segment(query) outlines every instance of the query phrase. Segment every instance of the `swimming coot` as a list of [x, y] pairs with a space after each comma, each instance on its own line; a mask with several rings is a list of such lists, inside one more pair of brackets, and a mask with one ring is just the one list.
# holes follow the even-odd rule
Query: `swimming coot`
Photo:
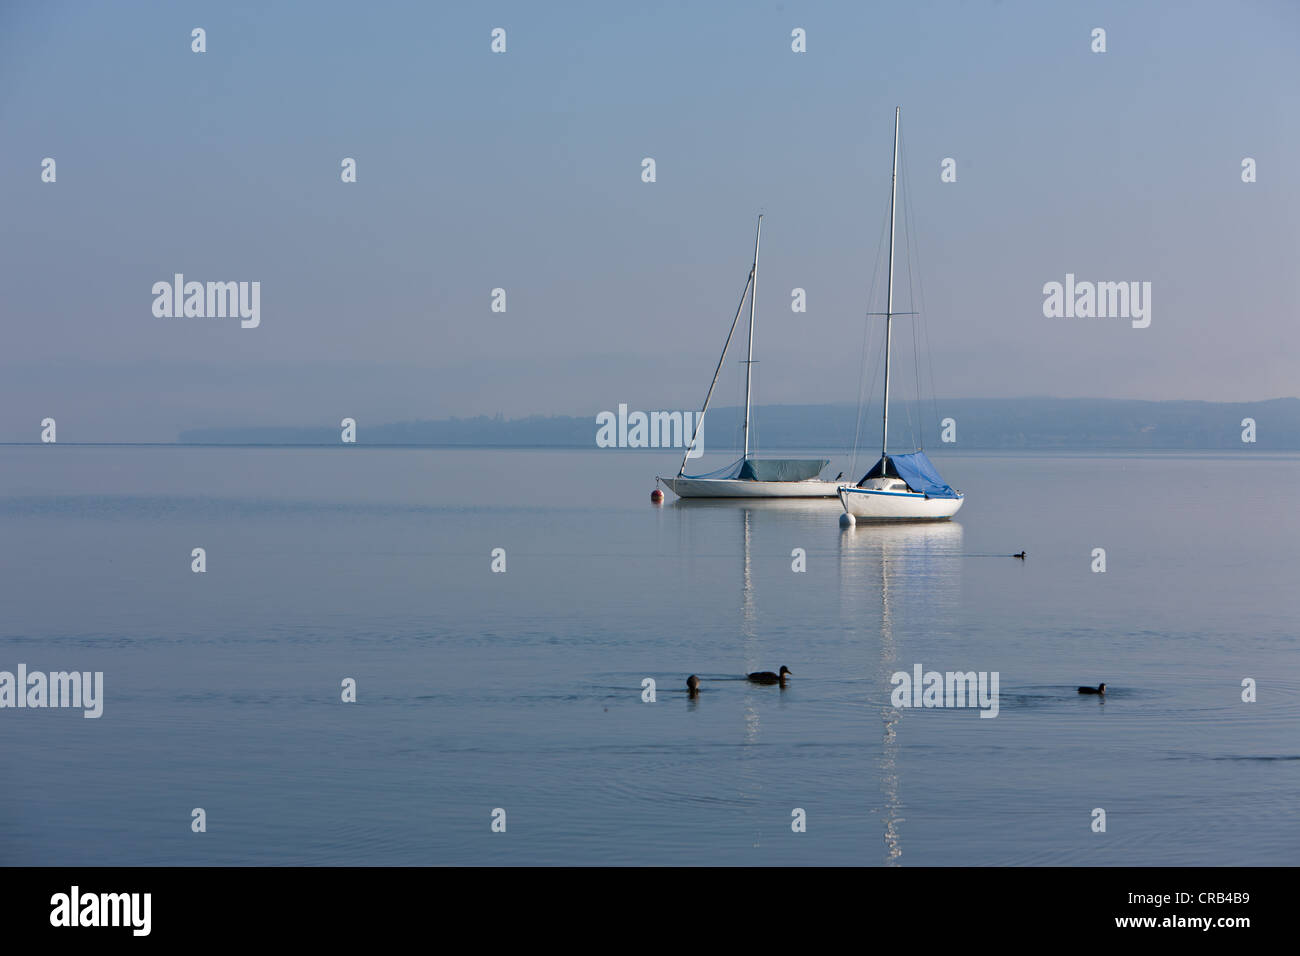
[[784, 684], [787, 676], [793, 674], [787, 667], [782, 665], [779, 673], [767, 672], [757, 672], [748, 674], [747, 678], [749, 681], [761, 684]]
[[1106, 683], [1102, 683], [1097, 687], [1086, 687], [1084, 686], [1078, 687], [1078, 694], [1087, 694], [1100, 695], [1104, 696], [1106, 688]]
[[690, 675], [687, 680], [687, 684], [689, 695], [693, 697], [697, 696], [699, 691], [699, 678], [695, 675]]

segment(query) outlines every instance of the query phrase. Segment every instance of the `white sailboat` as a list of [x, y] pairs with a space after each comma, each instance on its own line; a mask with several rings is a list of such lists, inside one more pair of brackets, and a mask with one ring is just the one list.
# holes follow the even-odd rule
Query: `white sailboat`
[[893, 289], [899, 129], [901, 122], [901, 108], [896, 108], [896, 116], [891, 187], [889, 256], [884, 356], [885, 360], [881, 458], [856, 486], [842, 485], [837, 491], [847, 517], [841, 520], [851, 523], [857, 520], [942, 520], [952, 518], [964, 504], [964, 495], [946, 484], [921, 448], [912, 453], [889, 455], [888, 448], [890, 369], [890, 342], [893, 312]]
[[[762, 218], [760, 214], [756, 231], [754, 262], [703, 406], [677, 475], [673, 477], [656, 477], [656, 482], [661, 483], [682, 498], [834, 498], [840, 486], [838, 482], [820, 480], [819, 476], [829, 463], [829, 459], [759, 459], [750, 457], [750, 431], [755, 301]], [[743, 455], [739, 460], [713, 472], [692, 476], [685, 475], [685, 467], [698, 439], [701, 427], [747, 297], [749, 301], [749, 344], [746, 365], [746, 387]]]

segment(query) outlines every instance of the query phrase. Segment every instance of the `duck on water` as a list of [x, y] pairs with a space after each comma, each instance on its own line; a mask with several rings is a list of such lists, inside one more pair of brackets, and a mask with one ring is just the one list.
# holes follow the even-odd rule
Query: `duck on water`
[[1084, 694], [1097, 695], [1104, 696], [1106, 691], [1106, 683], [1102, 683], [1096, 687], [1078, 686], [1078, 694]]
[[751, 682], [762, 684], [776, 684], [785, 685], [787, 676], [793, 673], [786, 666], [782, 665], [778, 673], [767, 671], [747, 674], [747, 679]]

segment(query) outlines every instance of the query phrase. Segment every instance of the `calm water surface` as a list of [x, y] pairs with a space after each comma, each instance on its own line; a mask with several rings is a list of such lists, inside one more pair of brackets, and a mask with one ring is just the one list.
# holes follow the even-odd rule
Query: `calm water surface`
[[[1160, 864], [1294, 864], [1300, 861], [1300, 596], [1296, 581], [1300, 512], [1284, 494], [1300, 482], [1300, 457], [1263, 455], [1057, 456], [937, 454], [943, 475], [969, 497], [955, 523], [839, 530], [839, 503], [648, 503], [654, 473], [676, 469], [671, 453], [60, 446], [0, 448], [0, 670], [103, 670], [107, 697], [98, 721], [69, 710], [0, 710], [0, 862], [12, 864]], [[928, 669], [999, 672], [1001, 712], [992, 720], [969, 710], [893, 709], [889, 675], [919, 663]], [[736, 680], [744, 672], [787, 665], [795, 674], [785, 691]], [[1076, 694], [1076, 684], [1109, 684], [1104, 702]], [[340, 702], [342, 678], [356, 678], [359, 703]], [[192, 548], [206, 548], [208, 572], [190, 572]], [[207, 833], [190, 832], [193, 807], [207, 810]], [[1258, 702], [1241, 702], [1244, 677], [1258, 680]], [[657, 703], [641, 702], [643, 678], [658, 681]], [[507, 573], [491, 573], [492, 549], [505, 548]], [[697, 701], [684, 693], [689, 673], [705, 678]], [[507, 833], [490, 832], [495, 807], [507, 810]], [[1107, 573], [1092, 573], [1093, 548], [1105, 548]], [[792, 809], [806, 810], [807, 832], [791, 832]], [[806, 551], [807, 572], [792, 572], [792, 549]], [[1096, 807], [1107, 811], [1106, 833], [1090, 830]]]

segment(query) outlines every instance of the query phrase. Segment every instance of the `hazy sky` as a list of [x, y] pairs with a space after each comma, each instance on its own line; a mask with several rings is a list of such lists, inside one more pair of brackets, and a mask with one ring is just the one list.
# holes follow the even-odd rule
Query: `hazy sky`
[[[57, 417], [61, 441], [166, 438], [191, 425], [376, 421], [480, 414], [591, 413], [606, 408], [697, 408], [749, 270], [756, 213], [765, 213], [758, 305], [757, 402], [856, 402], [869, 286], [887, 207], [893, 107], [903, 106], [905, 165], [937, 392], [942, 396], [1084, 396], [1250, 400], [1300, 394], [1300, 3], [1166, 3], [354, 3], [4, 3], [0, 15], [0, 440], [36, 440], [41, 417]], [[152, 286], [180, 272], [189, 280], [261, 282], [261, 323], [154, 317]], [[1151, 282], [1151, 326], [1137, 330], [1124, 318], [1045, 318], [1043, 283], [1078, 280]], [[732, 361], [718, 401], [736, 402], [741, 368]], [[357, 183], [340, 182], [342, 158], [356, 158]], [[808, 312], [791, 312], [792, 288], [807, 289]], [[490, 52], [492, 28], [506, 29], [506, 53]], [[792, 29], [806, 29], [807, 53], [791, 52]], [[191, 52], [192, 28], [206, 29], [206, 53]], [[1091, 52], [1093, 28], [1105, 28], [1107, 53]], [[494, 287], [506, 289], [507, 312], [490, 311]], [[1243, 158], [1256, 160], [1258, 182], [1242, 183]], [[945, 157], [956, 159], [957, 182], [940, 182]], [[41, 182], [43, 158], [56, 160], [57, 182]], [[642, 158], [655, 159], [657, 182], [642, 182]]]

